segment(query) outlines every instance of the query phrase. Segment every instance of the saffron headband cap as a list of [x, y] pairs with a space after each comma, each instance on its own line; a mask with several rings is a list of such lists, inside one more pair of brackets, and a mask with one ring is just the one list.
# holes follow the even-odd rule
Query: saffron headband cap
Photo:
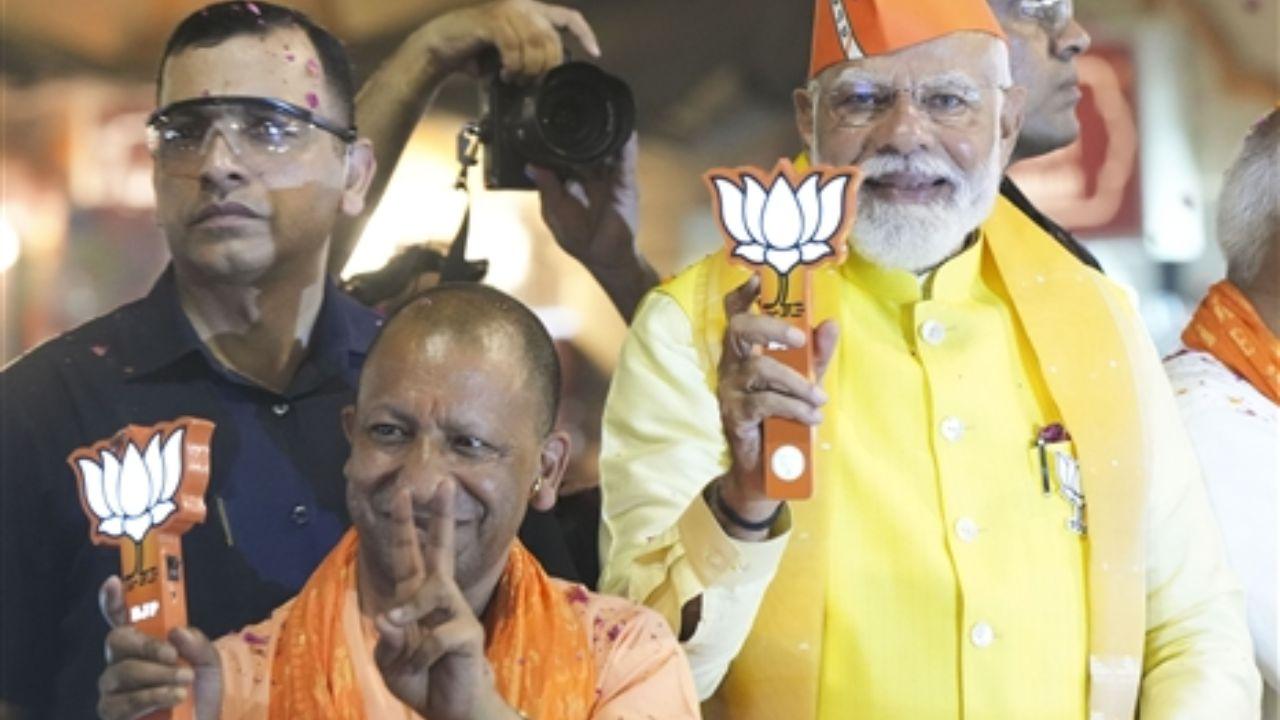
[[985, 0], [815, 0], [813, 31], [809, 75], [811, 79], [834, 64], [869, 56], [882, 55], [959, 31], [985, 32], [1004, 40], [1005, 35]]

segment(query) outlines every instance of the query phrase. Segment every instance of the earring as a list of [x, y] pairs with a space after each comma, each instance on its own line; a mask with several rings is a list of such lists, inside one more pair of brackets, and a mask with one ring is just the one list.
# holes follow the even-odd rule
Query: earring
[[533, 486], [533, 492], [536, 493], [540, 491], [544, 479], [540, 476], [535, 479]]

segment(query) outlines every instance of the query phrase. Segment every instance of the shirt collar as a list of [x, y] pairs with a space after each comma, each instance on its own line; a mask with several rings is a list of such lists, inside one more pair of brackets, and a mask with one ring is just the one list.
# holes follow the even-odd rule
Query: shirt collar
[[922, 279], [914, 273], [905, 270], [885, 268], [875, 264], [859, 255], [852, 247], [841, 270], [844, 275], [876, 297], [897, 305], [913, 304], [924, 299], [959, 300], [972, 296], [974, 287], [981, 283], [981, 259], [985, 249], [984, 233], [979, 231], [975, 239], [961, 251]]
[[975, 288], [981, 284], [982, 257], [985, 250], [984, 233], [980, 230], [974, 239], [959, 253], [938, 267], [925, 285], [926, 296], [932, 299], [951, 301], [958, 301], [973, 297]]
[[125, 336], [119, 350], [122, 357], [128, 358], [124, 366], [130, 380], [148, 375], [173, 364], [187, 355], [202, 351], [202, 344], [181, 308], [173, 268], [170, 262], [155, 282], [148, 294], [132, 306], [132, 316], [124, 327]]
[[[234, 376], [216, 360], [200, 340], [190, 321], [181, 308], [173, 268], [171, 263], [156, 281], [148, 295], [134, 305], [134, 319], [127, 327], [123, 352], [128, 353], [129, 378], [137, 379], [162, 370], [192, 354], [203, 355], [207, 363], [218, 372]], [[330, 278], [326, 278], [322, 303], [311, 333], [308, 353], [290, 387], [290, 392], [301, 392], [351, 368], [360, 365], [382, 321], [378, 315], [342, 292]]]

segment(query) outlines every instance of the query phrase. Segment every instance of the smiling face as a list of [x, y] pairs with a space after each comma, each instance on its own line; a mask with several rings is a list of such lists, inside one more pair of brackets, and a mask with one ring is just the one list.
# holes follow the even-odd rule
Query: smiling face
[[[189, 173], [167, 172], [163, 162], [157, 161], [153, 175], [159, 219], [181, 277], [250, 284], [269, 274], [303, 267], [308, 274], [322, 268], [331, 229], [339, 212], [358, 213], [363, 206], [363, 192], [372, 173], [371, 153], [366, 140], [349, 147], [325, 131], [310, 132], [306, 144], [272, 159], [268, 166], [250, 168], [216, 127], [206, 143], [199, 168]], [[316, 52], [305, 32], [293, 26], [258, 35], [235, 35], [211, 47], [190, 47], [169, 56], [162, 72], [159, 102], [162, 107], [178, 101], [213, 96], [248, 96], [279, 99], [310, 110], [343, 126], [349, 123], [315, 59]]]
[[920, 271], [934, 267], [960, 248], [966, 235], [989, 214], [1020, 124], [1021, 89], [1009, 87], [1006, 49], [998, 39], [980, 32], [958, 32], [892, 53], [844, 63], [825, 69], [808, 87], [795, 91], [798, 128], [815, 161], [832, 165], [858, 165], [866, 177], [858, 195], [858, 218], [854, 231], [854, 248], [867, 259], [886, 267]]
[[411, 306], [389, 324], [365, 365], [356, 406], [343, 415], [352, 449], [345, 471], [348, 481], [348, 508], [362, 539], [362, 553], [373, 573], [389, 576], [390, 505], [400, 487], [409, 487], [421, 544], [432, 519], [427, 507], [446, 477], [455, 484], [455, 538], [457, 582], [464, 592], [497, 579], [531, 498], [543, 510], [551, 506], [568, 453], [564, 434], [545, 431], [547, 407], [524, 359], [528, 356], [519, 334], [507, 323], [481, 321], [461, 330], [416, 314]]

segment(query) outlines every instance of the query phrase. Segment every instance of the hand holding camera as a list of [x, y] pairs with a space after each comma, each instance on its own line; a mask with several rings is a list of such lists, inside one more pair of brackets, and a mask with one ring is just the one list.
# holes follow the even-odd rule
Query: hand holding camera
[[593, 32], [581, 14], [570, 8], [529, 0], [500, 0], [466, 7], [439, 16], [417, 31], [409, 44], [422, 49], [433, 71], [441, 77], [457, 72], [465, 72], [478, 77], [480, 73], [478, 58], [487, 47], [496, 48], [501, 58], [500, 77], [507, 82], [526, 82], [541, 76], [563, 63], [563, 43], [560, 31], [565, 30], [575, 37], [590, 56], [599, 57], [600, 49]]
[[367, 213], [335, 230], [330, 265], [334, 271], [344, 266], [368, 216], [375, 207], [419, 117], [445, 78], [459, 71], [480, 79], [487, 119], [485, 161], [494, 172], [485, 174], [490, 187], [538, 188], [543, 217], [559, 245], [589, 270], [628, 321], [642, 297], [659, 279], [636, 248], [637, 201], [635, 147], [626, 143], [633, 133], [635, 109], [625, 84], [584, 63], [565, 63], [564, 30], [592, 56], [601, 54], [595, 35], [577, 10], [530, 0], [497, 0], [452, 10], [423, 24], [375, 73], [358, 95], [357, 124], [373, 142], [378, 169], [367, 196]]
[[565, 62], [530, 82], [509, 82], [504, 48], [496, 47], [481, 52], [478, 69], [483, 80], [481, 118], [475, 126], [484, 149], [484, 182], [489, 189], [538, 189], [543, 219], [561, 248], [584, 265], [604, 288], [617, 309], [628, 322], [645, 293], [658, 282], [658, 276], [638, 250], [635, 241], [638, 215], [637, 158], [634, 99], [626, 83], [585, 62]]

